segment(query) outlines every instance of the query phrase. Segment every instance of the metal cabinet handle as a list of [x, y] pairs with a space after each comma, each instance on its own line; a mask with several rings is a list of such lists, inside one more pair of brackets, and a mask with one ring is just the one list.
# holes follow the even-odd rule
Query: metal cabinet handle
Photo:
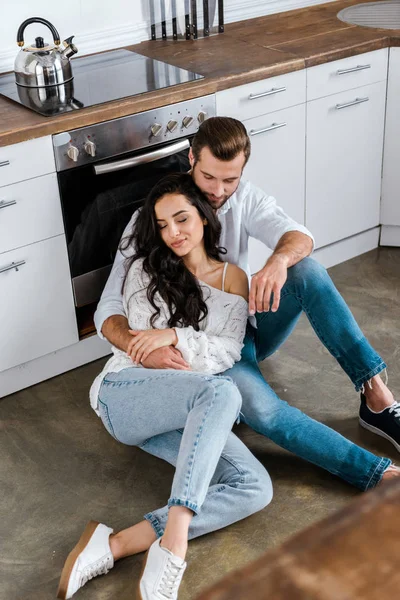
[[6, 161], [0, 161], [0, 167], [8, 166], [10, 165], [10, 161], [8, 160], [4, 160]]
[[282, 123], [273, 123], [271, 126], [257, 130], [250, 130], [248, 135], [253, 136], [258, 135], [266, 132], [281, 128], [287, 126], [287, 125], [286, 121]]
[[94, 170], [96, 175], [104, 174], [113, 172], [155, 161], [161, 158], [167, 157], [185, 149], [190, 147], [189, 140], [186, 139], [166, 147], [134, 157], [101, 165], [94, 166]]
[[354, 100], [353, 101], [341, 104], [337, 104], [335, 108], [339, 110], [347, 107], [352, 106], [369, 101], [369, 97], [364, 97], [366, 98], [357, 98]]
[[16, 200], [12, 200], [10, 201], [0, 201], [0, 209], [17, 204]]
[[263, 97], [286, 91], [286, 87], [283, 87], [279, 88], [272, 88], [271, 90], [264, 92], [256, 94], [250, 94], [248, 98], [250, 100], [252, 100]]
[[354, 72], [363, 70], [371, 68], [371, 65], [369, 64], [365, 65], [358, 65], [355, 67], [350, 68], [346, 69], [340, 69], [336, 71], [337, 76], [338, 75], [341, 75]]
[[5, 267], [0, 268], [0, 273], [1, 273], [14, 269], [17, 271], [19, 270], [18, 266], [19, 267], [27, 263], [26, 262], [25, 260], [21, 260], [23, 261], [14, 262], [9, 265]]

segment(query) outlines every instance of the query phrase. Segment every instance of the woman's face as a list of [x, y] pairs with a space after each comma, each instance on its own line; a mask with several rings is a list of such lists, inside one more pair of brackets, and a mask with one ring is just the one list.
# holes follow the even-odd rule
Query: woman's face
[[167, 194], [158, 200], [155, 206], [155, 215], [160, 231], [161, 236], [163, 241], [176, 255], [181, 257], [185, 256], [195, 248], [200, 247], [204, 247], [203, 239], [204, 235], [204, 223], [197, 209], [181, 194], [175, 193], [173, 194]]

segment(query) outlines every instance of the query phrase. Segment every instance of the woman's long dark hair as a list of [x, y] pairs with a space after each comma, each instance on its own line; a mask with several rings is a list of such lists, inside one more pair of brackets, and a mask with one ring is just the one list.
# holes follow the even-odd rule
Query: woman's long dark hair
[[221, 226], [218, 219], [203, 193], [195, 184], [190, 174], [177, 173], [169, 175], [160, 180], [149, 193], [136, 221], [132, 235], [122, 240], [120, 247], [122, 253], [132, 247], [134, 255], [125, 260], [126, 272], [123, 286], [124, 290], [128, 271], [135, 260], [143, 258], [143, 268], [150, 278], [150, 283], [147, 290], [147, 297], [154, 310], [150, 323], [152, 327], [161, 309], [154, 300], [157, 291], [167, 305], [170, 315], [168, 326], [190, 326], [199, 331], [199, 322], [207, 316], [208, 310], [198, 280], [187, 268], [182, 260], [165, 243], [162, 239], [155, 213], [155, 204], [166, 194], [181, 194], [196, 208], [202, 220], [207, 220], [204, 230], [204, 246], [207, 256], [220, 262], [220, 255], [227, 252], [218, 245], [221, 231]]

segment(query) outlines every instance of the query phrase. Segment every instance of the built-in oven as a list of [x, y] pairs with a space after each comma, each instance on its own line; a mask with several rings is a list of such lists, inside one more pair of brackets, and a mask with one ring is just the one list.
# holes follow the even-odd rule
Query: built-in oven
[[53, 142], [74, 294], [77, 308], [98, 302], [110, 271], [121, 236], [132, 215], [142, 204], [148, 192], [160, 178], [171, 172], [185, 172], [189, 170], [188, 152], [191, 140], [203, 120], [215, 114], [215, 95], [200, 98], [59, 134], [53, 136]]

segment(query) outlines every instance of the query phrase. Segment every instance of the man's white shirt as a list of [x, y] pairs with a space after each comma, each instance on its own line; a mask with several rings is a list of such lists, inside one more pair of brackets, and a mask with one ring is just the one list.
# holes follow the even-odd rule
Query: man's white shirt
[[[223, 260], [237, 265], [250, 275], [248, 260], [248, 240], [252, 237], [264, 243], [269, 249], [274, 250], [282, 236], [286, 233], [292, 231], [299, 231], [310, 237], [314, 244], [314, 238], [307, 228], [293, 220], [278, 206], [274, 197], [266, 195], [263, 191], [247, 181], [241, 180], [236, 191], [222, 207], [216, 212], [222, 227], [220, 246], [226, 248], [227, 254], [223, 256]], [[110, 275], [98, 305], [94, 318], [95, 325], [99, 336], [104, 339], [101, 330], [104, 321], [109, 317], [115, 315], [125, 316], [121, 291], [125, 275], [125, 256], [118, 249]], [[122, 238], [129, 236], [134, 227], [138, 212], [135, 212], [124, 231]]]

